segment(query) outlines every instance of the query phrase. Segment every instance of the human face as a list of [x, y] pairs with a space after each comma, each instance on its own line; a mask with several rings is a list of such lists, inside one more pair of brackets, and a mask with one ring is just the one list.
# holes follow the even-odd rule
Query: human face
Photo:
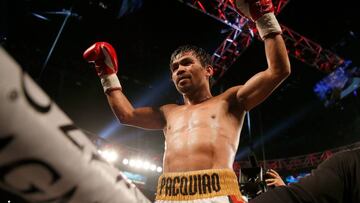
[[180, 54], [176, 56], [171, 65], [172, 80], [175, 85], [176, 89], [181, 93], [185, 94], [190, 92], [195, 91], [202, 85], [208, 83], [208, 74], [205, 68], [201, 64], [195, 55], [191, 52], [186, 52]]

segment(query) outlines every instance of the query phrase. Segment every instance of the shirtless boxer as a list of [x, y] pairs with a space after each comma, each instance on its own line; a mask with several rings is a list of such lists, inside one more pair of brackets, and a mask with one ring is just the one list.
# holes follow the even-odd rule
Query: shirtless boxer
[[212, 95], [210, 91], [209, 80], [213, 73], [210, 55], [200, 48], [192, 46], [182, 46], [172, 54], [170, 62], [170, 69], [173, 82], [179, 93], [183, 95], [184, 105], [170, 104], [156, 108], [148, 107], [134, 108], [123, 93], [120, 82], [117, 77], [117, 60], [115, 51], [109, 43], [101, 42], [96, 43], [85, 51], [84, 57], [87, 61], [95, 63], [96, 70], [100, 78], [109, 103], [114, 113], [122, 124], [148, 129], [162, 129], [165, 136], [165, 149], [163, 163], [164, 174], [159, 178], [156, 198], [157, 202], [179, 202], [198, 200], [195, 202], [242, 202], [236, 176], [232, 169], [234, 158], [238, 147], [240, 132], [243, 124], [245, 113], [264, 101], [290, 74], [290, 65], [285, 45], [281, 33], [281, 29], [273, 13], [273, 6], [271, 1], [255, 0], [248, 2], [244, 2], [240, 0], [234, 3], [239, 12], [248, 17], [256, 23], [260, 36], [264, 41], [268, 68], [252, 77], [243, 85], [235, 86], [216, 96]]

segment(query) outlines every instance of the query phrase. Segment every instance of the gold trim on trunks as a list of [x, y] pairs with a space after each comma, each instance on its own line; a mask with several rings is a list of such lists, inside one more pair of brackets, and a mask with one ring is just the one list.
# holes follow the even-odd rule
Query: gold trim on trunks
[[156, 200], [189, 200], [202, 199], [220, 196], [234, 195], [238, 198], [241, 198], [241, 195], [238, 184], [237, 177], [233, 171], [229, 169], [211, 169], [209, 170], [203, 170], [187, 172], [167, 173], [162, 174], [159, 178], [158, 181]]

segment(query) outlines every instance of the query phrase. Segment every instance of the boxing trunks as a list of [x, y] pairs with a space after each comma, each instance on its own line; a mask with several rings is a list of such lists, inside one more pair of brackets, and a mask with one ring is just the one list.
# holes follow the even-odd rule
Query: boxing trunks
[[233, 171], [229, 169], [211, 169], [209, 170], [203, 170], [187, 172], [165, 173], [159, 177], [156, 196], [156, 203], [182, 203], [186, 202], [199, 203], [244, 203], [238, 185], [237, 177]]

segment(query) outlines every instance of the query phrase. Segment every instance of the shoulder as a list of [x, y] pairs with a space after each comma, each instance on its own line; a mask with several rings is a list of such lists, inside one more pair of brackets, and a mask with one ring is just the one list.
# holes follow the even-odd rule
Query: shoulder
[[237, 94], [242, 87], [243, 89], [243, 85], [241, 85], [237, 86], [231, 87], [225, 91], [221, 94], [219, 95], [221, 99], [228, 103], [230, 111], [233, 110], [239, 112], [243, 111], [244, 109], [243, 103], [238, 101], [237, 96]]
[[167, 104], [165, 105], [164, 105], [160, 107], [160, 111], [163, 111], [161, 112], [166, 113], [170, 111], [175, 109], [176, 108], [180, 106], [181, 105], [173, 104]]
[[221, 97], [227, 100], [235, 99], [236, 97], [236, 93], [237, 95], [238, 90], [242, 88], [242, 85], [238, 85], [238, 86], [231, 87], [229, 88], [219, 95]]

